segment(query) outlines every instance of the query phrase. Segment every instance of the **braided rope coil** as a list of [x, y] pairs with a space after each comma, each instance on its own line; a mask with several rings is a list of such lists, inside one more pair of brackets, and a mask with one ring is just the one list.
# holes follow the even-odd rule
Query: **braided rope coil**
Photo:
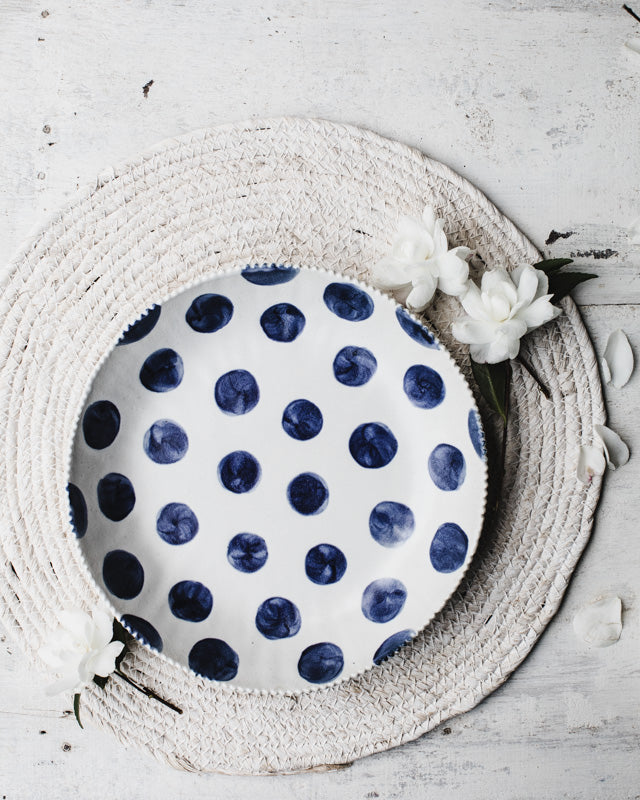
[[[538, 261], [536, 250], [480, 192], [446, 167], [401, 144], [349, 126], [308, 119], [278, 119], [265, 122], [224, 126], [166, 141], [142, 157], [101, 174], [94, 189], [56, 217], [22, 249], [2, 278], [0, 302], [0, 448], [4, 456], [0, 471], [0, 619], [33, 658], [59, 607], [98, 605], [101, 596], [84, 565], [68, 522], [67, 472], [74, 431], [87, 386], [124, 327], [153, 302], [211, 272], [249, 263], [285, 262], [330, 269], [367, 281], [368, 267], [386, 251], [400, 213], [417, 216], [428, 201], [444, 219], [450, 245], [467, 245], [477, 252], [476, 268]], [[83, 716], [110, 730], [122, 743], [138, 745], [179, 769], [249, 774], [298, 771], [342, 763], [410, 741], [454, 715], [470, 709], [501, 684], [525, 658], [555, 612], [590, 533], [601, 482], [582, 487], [574, 477], [578, 448], [591, 440], [593, 425], [605, 419], [597, 362], [587, 333], [573, 303], [566, 299], [562, 316], [530, 337], [527, 356], [552, 392], [547, 402], [525, 373], [514, 371], [510, 430], [499, 512], [486, 525], [477, 554], [459, 589], [423, 633], [385, 663], [352, 680], [299, 695], [237, 692], [190, 674], [137, 644], [123, 664], [132, 676], [185, 710], [180, 716], [114, 680], [83, 692]], [[464, 370], [467, 358], [450, 333], [450, 322], [460, 313], [455, 301], [442, 297], [428, 313], [431, 322]]]

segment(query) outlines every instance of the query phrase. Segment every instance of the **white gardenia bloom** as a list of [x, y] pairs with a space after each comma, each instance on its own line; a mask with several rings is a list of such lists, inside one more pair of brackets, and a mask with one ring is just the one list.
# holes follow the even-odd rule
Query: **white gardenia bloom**
[[122, 651], [124, 646], [123, 642], [111, 641], [113, 634], [113, 621], [111, 616], [105, 612], [97, 609], [90, 615], [79, 609], [71, 609], [58, 613], [59, 626], [49, 634], [46, 642], [39, 650], [40, 658], [61, 678], [47, 689], [49, 695], [71, 690], [75, 693], [90, 683], [95, 675], [106, 677], [115, 670], [115, 661]]
[[497, 363], [514, 358], [519, 354], [521, 336], [560, 315], [561, 309], [551, 304], [552, 295], [548, 293], [548, 279], [545, 273], [525, 263], [510, 273], [501, 268], [488, 271], [483, 274], [480, 288], [469, 280], [467, 292], [460, 298], [467, 315], [453, 324], [452, 333], [460, 342], [469, 344], [471, 357], [478, 363]]
[[442, 219], [436, 219], [434, 210], [427, 205], [420, 220], [407, 217], [401, 217], [390, 254], [372, 267], [372, 280], [379, 288], [389, 290], [410, 290], [406, 299], [407, 307], [414, 311], [422, 311], [430, 303], [437, 288], [449, 295], [460, 296], [465, 292], [468, 279], [468, 265], [466, 260], [472, 252], [469, 248], [461, 246], [449, 249]]

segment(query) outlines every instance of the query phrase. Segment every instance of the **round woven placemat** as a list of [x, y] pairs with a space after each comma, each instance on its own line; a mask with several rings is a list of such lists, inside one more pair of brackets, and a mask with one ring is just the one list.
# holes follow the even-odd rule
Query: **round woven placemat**
[[[484, 196], [448, 168], [403, 145], [353, 127], [312, 120], [280, 119], [215, 128], [165, 142], [148, 154], [100, 176], [95, 188], [58, 216], [27, 244], [3, 278], [0, 305], [0, 449], [2, 453], [0, 583], [2, 620], [33, 658], [57, 609], [71, 605], [94, 606], [103, 600], [82, 562], [68, 519], [67, 472], [75, 425], [89, 382], [124, 327], [152, 303], [213, 271], [248, 263], [281, 262], [322, 267], [367, 279], [368, 267], [387, 250], [400, 213], [418, 216], [428, 201], [445, 220], [450, 245], [466, 245], [478, 252], [473, 268], [538, 261], [538, 252]], [[593, 424], [605, 421], [601, 389], [593, 348], [573, 302], [566, 300], [564, 314], [529, 338], [528, 356], [553, 395], [547, 402], [525, 372], [515, 369], [505, 475], [498, 512], [489, 517], [475, 558], [460, 588], [423, 633], [388, 661], [355, 679], [300, 695], [244, 693], [190, 674], [137, 644], [123, 664], [132, 676], [184, 709], [180, 716], [115, 679], [83, 692], [83, 716], [112, 731], [122, 743], [139, 745], [174, 766], [187, 770], [238, 773], [288, 772], [341, 763], [412, 740], [452, 716], [469, 709], [503, 682], [526, 656], [557, 609], [578, 558], [588, 539], [601, 482], [583, 486], [574, 477], [578, 447], [591, 441]], [[450, 321], [460, 312], [455, 302], [445, 297], [430, 310], [429, 319], [465, 371], [467, 358], [450, 336]]]

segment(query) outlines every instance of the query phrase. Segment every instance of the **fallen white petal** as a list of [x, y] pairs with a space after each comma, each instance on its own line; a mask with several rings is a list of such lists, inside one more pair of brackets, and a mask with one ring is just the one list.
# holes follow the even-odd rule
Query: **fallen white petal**
[[600, 599], [581, 608], [574, 617], [573, 622], [574, 631], [578, 638], [591, 645], [598, 647], [606, 647], [616, 643], [620, 637], [622, 629], [621, 615], [622, 611], [622, 604], [619, 597], [613, 597]]
[[634, 244], [640, 245], [640, 216], [629, 226], [628, 232], [630, 240]]
[[607, 362], [603, 357], [600, 361], [600, 365], [605, 384], [609, 384], [611, 381], [611, 373]]
[[629, 448], [617, 433], [608, 427], [603, 425], [596, 425], [594, 428], [596, 434], [602, 443], [608, 467], [613, 470], [627, 463], [630, 457]]
[[622, 388], [628, 381], [633, 371], [634, 365], [634, 358], [632, 350], [626, 335], [620, 328], [609, 335], [604, 354], [604, 359], [607, 364], [610, 376], [610, 382], [617, 388]]
[[637, 38], [635, 39], [626, 40], [625, 45], [628, 49], [637, 54], [640, 55], [640, 39]]
[[581, 447], [579, 453], [577, 469], [577, 475], [579, 480], [586, 484], [591, 483], [593, 477], [603, 475], [606, 467], [605, 457], [602, 448], [587, 445]]

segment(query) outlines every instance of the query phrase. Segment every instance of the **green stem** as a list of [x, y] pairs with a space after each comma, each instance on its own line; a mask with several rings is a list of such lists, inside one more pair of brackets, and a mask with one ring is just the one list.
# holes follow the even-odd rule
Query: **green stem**
[[551, 393], [547, 386], [543, 383], [538, 374], [530, 363], [519, 353], [515, 360], [519, 363], [532, 378], [535, 381], [545, 398], [549, 400], [551, 399]]
[[137, 683], [118, 669], [114, 672], [127, 683], [140, 692], [148, 697], [157, 701], [179, 714], [183, 713], [182, 709], [161, 697], [152, 690]]

